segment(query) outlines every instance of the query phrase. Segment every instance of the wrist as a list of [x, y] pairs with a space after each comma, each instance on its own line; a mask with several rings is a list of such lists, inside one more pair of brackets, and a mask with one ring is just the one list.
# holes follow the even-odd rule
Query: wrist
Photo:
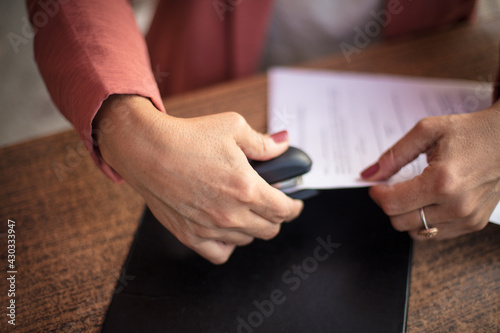
[[101, 155], [106, 162], [118, 172], [117, 164], [121, 162], [119, 157], [125, 157], [129, 153], [133, 153], [135, 149], [145, 138], [145, 134], [150, 131], [151, 127], [163, 113], [156, 108], [150, 100], [144, 97], [135, 95], [111, 95], [103, 103], [96, 115], [93, 121], [93, 132], [94, 142]]
[[120, 126], [128, 126], [137, 121], [144, 120], [144, 117], [153, 116], [157, 115], [158, 110], [154, 106], [152, 102], [147, 98], [136, 95], [119, 95], [115, 94], [108, 97], [102, 104], [93, 121], [93, 128], [99, 131], [105, 131], [105, 127], [110, 127], [106, 122], [111, 122], [115, 125]]

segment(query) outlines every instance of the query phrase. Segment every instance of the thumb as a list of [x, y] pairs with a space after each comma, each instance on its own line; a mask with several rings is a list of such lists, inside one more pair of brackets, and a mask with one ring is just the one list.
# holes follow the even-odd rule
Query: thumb
[[236, 133], [236, 142], [247, 158], [255, 160], [268, 160], [278, 156], [285, 152], [289, 146], [289, 138], [287, 130], [270, 135], [262, 134], [257, 132], [247, 125], [245, 129]]
[[417, 158], [422, 153], [429, 151], [441, 136], [441, 132], [438, 124], [434, 118], [426, 118], [421, 121], [393, 146], [380, 156], [378, 162], [367, 168], [361, 173], [361, 177], [366, 180], [375, 181], [386, 180], [399, 171], [403, 167]]

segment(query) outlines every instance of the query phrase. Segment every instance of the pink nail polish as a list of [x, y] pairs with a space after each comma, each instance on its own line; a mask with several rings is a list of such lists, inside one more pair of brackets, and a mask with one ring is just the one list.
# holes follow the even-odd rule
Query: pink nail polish
[[279, 144], [280, 143], [284, 142], [288, 140], [288, 133], [285, 129], [284, 131], [279, 132], [272, 135], [271, 134], [271, 138], [275, 141], [274, 142]]
[[362, 178], [368, 178], [374, 175], [378, 172], [379, 168], [379, 164], [377, 163], [373, 165], [364, 170], [361, 174]]

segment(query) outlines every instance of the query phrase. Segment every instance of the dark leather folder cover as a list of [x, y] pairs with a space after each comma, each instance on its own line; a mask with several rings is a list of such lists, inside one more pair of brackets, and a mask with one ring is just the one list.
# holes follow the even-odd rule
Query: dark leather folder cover
[[387, 217], [369, 198], [366, 189], [327, 190], [307, 201], [303, 213], [295, 221], [283, 225], [280, 234], [270, 241], [256, 240], [248, 246], [238, 248], [226, 264], [216, 266], [203, 259], [177, 241], [146, 209], [104, 322], [102, 332], [268, 332], [401, 332], [405, 331], [412, 243], [408, 235], [393, 230]]

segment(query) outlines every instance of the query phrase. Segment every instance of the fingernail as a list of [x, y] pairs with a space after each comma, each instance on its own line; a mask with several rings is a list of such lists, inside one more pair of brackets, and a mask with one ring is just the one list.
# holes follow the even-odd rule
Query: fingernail
[[377, 163], [373, 165], [364, 170], [361, 174], [362, 178], [368, 178], [374, 175], [378, 172], [379, 168], [379, 164]]
[[274, 142], [279, 144], [280, 143], [284, 142], [288, 140], [288, 132], [285, 130], [284, 130], [270, 136], [274, 141]]

